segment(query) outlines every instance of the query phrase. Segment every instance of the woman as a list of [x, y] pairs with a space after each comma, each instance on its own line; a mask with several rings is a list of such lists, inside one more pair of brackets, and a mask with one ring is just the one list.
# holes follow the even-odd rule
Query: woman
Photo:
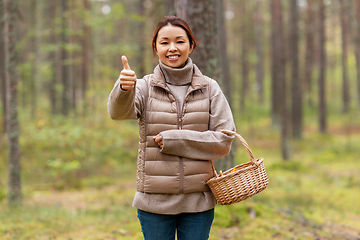
[[204, 240], [208, 238], [214, 215], [216, 200], [206, 184], [207, 180], [213, 176], [210, 160], [218, 159], [229, 153], [233, 137], [219, 132], [223, 129], [235, 131], [235, 127], [231, 111], [225, 97], [216, 81], [203, 75], [188, 55], [196, 48], [196, 41], [187, 23], [180, 18], [173, 16], [166, 16], [158, 23], [153, 36], [152, 44], [153, 50], [159, 57], [159, 64], [154, 68], [154, 73], [146, 76], [142, 79], [136, 79], [135, 72], [131, 70], [126, 57], [122, 55], [122, 60], [124, 67], [110, 94], [108, 102], [108, 111], [111, 118], [116, 120], [131, 119], [139, 119], [139, 147], [137, 163], [137, 190], [134, 197], [133, 206], [138, 209], [138, 215], [145, 240], [160, 240], [175, 239], [176, 231], [179, 240]]

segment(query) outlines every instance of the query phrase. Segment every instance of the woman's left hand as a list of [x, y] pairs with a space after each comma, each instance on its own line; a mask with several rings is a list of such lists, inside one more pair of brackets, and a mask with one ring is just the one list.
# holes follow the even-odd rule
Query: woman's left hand
[[159, 134], [153, 137], [156, 143], [158, 143], [158, 144], [162, 149], [163, 145], [163, 140], [161, 135]]

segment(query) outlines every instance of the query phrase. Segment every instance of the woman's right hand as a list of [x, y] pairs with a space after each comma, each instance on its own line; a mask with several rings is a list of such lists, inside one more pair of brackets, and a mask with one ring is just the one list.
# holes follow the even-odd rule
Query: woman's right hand
[[136, 75], [134, 71], [130, 69], [126, 56], [122, 56], [123, 69], [120, 73], [120, 85], [123, 90], [130, 90], [134, 88], [136, 81]]

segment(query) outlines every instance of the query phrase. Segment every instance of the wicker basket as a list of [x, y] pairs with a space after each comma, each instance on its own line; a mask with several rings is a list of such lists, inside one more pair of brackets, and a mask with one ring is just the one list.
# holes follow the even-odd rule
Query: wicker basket
[[249, 146], [245, 140], [238, 134], [234, 132], [226, 130], [222, 130], [221, 132], [233, 135], [237, 137], [241, 142], [244, 146], [248, 153], [251, 161], [237, 166], [227, 171], [219, 176], [216, 172], [213, 162], [211, 161], [215, 175], [214, 177], [210, 179], [205, 183], [209, 186], [217, 201], [221, 205], [228, 205], [239, 202], [246, 199], [251, 197], [264, 190], [268, 185], [268, 178], [264, 166], [263, 159], [255, 159], [255, 158]]

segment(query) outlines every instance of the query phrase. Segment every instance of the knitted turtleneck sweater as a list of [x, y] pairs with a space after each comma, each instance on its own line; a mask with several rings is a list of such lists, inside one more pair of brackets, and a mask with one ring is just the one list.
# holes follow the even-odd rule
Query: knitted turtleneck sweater
[[188, 85], [191, 83], [193, 72], [193, 63], [191, 58], [187, 58], [189, 59], [185, 62], [185, 65], [179, 68], [173, 68], [166, 65], [160, 61], [159, 62], [160, 67], [162, 72], [164, 75], [167, 84], [178, 86]]
[[184, 101], [185, 96], [188, 88], [191, 83], [193, 72], [193, 63], [190, 57], [188, 59], [183, 67], [179, 68], [173, 68], [166, 65], [159, 61], [159, 65], [162, 72], [165, 78], [166, 84], [179, 103], [178, 106], [178, 111], [181, 112]]

